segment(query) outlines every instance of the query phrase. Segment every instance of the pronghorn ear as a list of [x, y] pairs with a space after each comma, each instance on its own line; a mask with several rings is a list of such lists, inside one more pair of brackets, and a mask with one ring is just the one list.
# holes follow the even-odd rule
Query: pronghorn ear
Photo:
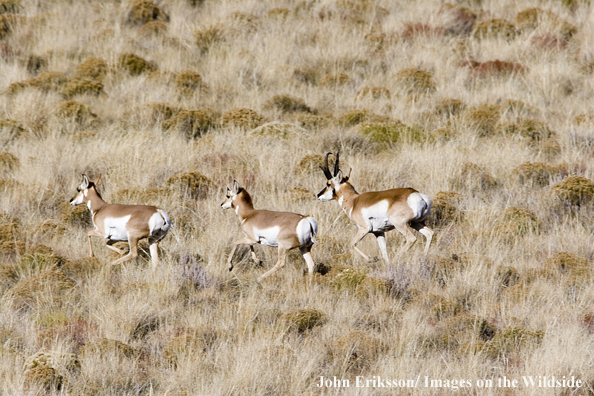
[[82, 174], [83, 180], [81, 187], [84, 189], [88, 188], [89, 184], [89, 180], [87, 176], [84, 174]]
[[343, 178], [343, 174], [341, 170], [337, 170], [339, 171], [335, 174], [334, 178], [339, 185], [342, 182]]
[[237, 194], [239, 191], [239, 183], [235, 180], [234, 179], [233, 192], [235, 194]]

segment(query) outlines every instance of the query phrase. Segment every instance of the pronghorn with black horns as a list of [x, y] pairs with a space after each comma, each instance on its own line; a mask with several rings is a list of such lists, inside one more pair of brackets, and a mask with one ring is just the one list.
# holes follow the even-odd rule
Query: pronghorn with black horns
[[320, 166], [327, 180], [327, 185], [317, 196], [319, 200], [326, 201], [337, 200], [344, 212], [357, 227], [358, 231], [351, 243], [353, 247], [364, 259], [369, 261], [369, 257], [360, 250], [356, 245], [366, 235], [370, 233], [376, 237], [382, 256], [386, 263], [390, 263], [386, 247], [385, 232], [395, 228], [406, 238], [406, 242], [400, 253], [406, 252], [417, 239], [409, 228], [411, 227], [423, 234], [427, 240], [424, 253], [427, 254], [434, 232], [425, 225], [425, 220], [429, 216], [431, 205], [429, 198], [425, 195], [411, 188], [399, 188], [381, 191], [359, 194], [349, 182], [349, 175], [345, 176], [339, 168], [339, 153], [336, 154], [333, 174], [329, 171], [328, 158], [331, 153], [327, 153], [325, 157], [324, 166]]
[[278, 247], [278, 260], [275, 266], [258, 278], [258, 282], [269, 276], [285, 265], [287, 253], [294, 248], [298, 248], [307, 265], [310, 274], [314, 273], [314, 263], [311, 253], [311, 249], [316, 240], [318, 224], [314, 218], [290, 212], [280, 212], [254, 209], [250, 195], [245, 189], [240, 187], [238, 182], [234, 180], [233, 189], [227, 188], [226, 200], [221, 204], [222, 209], [234, 209], [240, 220], [241, 228], [246, 237], [236, 240], [228, 259], [229, 270], [233, 270], [232, 259], [237, 246], [241, 244], [249, 245], [252, 259], [258, 264], [262, 264], [254, 252], [254, 245], [258, 243], [267, 246]]
[[107, 204], [101, 197], [97, 190], [96, 184], [100, 177], [91, 182], [83, 173], [83, 181], [77, 189], [77, 193], [70, 201], [70, 205], [86, 204], [91, 212], [93, 224], [95, 229], [88, 232], [88, 242], [90, 257], [94, 257], [91, 240], [91, 236], [97, 236], [106, 240], [107, 247], [121, 254], [126, 254], [125, 250], [119, 249], [112, 245], [117, 242], [122, 241], [128, 242], [130, 250], [128, 254], [113, 262], [112, 265], [123, 263], [138, 256], [137, 244], [140, 239], [148, 238], [151, 257], [154, 267], [159, 263], [158, 252], [158, 244], [166, 235], [171, 226], [171, 221], [166, 212], [153, 206], [135, 205]]

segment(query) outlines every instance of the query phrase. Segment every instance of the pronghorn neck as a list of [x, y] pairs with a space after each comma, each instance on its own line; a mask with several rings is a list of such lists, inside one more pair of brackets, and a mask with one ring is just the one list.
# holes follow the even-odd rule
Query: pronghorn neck
[[359, 195], [355, 189], [350, 183], [347, 182], [340, 185], [340, 188], [335, 190], [336, 197], [337, 201], [345, 213], [350, 217], [354, 203], [354, 201]]
[[237, 195], [233, 202], [234, 209], [239, 218], [241, 223], [255, 210], [250, 196], [246, 191], [242, 189]]
[[99, 211], [103, 207], [107, 204], [101, 197], [95, 188], [89, 188], [85, 197], [85, 203], [92, 213], [93, 215]]

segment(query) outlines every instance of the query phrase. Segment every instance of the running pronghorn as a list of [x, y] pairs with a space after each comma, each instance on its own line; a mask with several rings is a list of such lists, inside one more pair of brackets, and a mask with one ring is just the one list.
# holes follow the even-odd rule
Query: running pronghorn
[[259, 277], [259, 281], [269, 276], [285, 265], [287, 253], [297, 247], [307, 264], [310, 275], [314, 270], [314, 262], [310, 252], [313, 245], [316, 241], [317, 223], [314, 218], [290, 212], [279, 212], [254, 209], [250, 195], [245, 189], [240, 187], [237, 181], [234, 181], [233, 189], [227, 188], [226, 200], [221, 205], [222, 209], [233, 208], [238, 216], [245, 236], [235, 241], [233, 248], [228, 258], [229, 270], [233, 269], [231, 261], [237, 246], [241, 244], [249, 245], [252, 259], [258, 264], [262, 264], [254, 252], [254, 245], [258, 243], [267, 246], [278, 247], [278, 260], [275, 266]]
[[77, 189], [77, 193], [70, 201], [70, 205], [86, 204], [92, 213], [92, 218], [95, 229], [88, 232], [88, 242], [90, 257], [94, 257], [91, 241], [91, 236], [96, 236], [104, 238], [109, 248], [121, 254], [126, 252], [111, 245], [119, 241], [128, 241], [130, 249], [129, 254], [114, 261], [112, 265], [122, 263], [138, 256], [137, 248], [138, 240], [148, 238], [153, 267], [159, 262], [158, 253], [158, 242], [164, 238], [171, 226], [171, 221], [166, 212], [153, 206], [135, 205], [107, 204], [98, 193], [96, 186], [99, 177], [93, 181], [89, 181], [87, 176], [83, 174], [83, 182]]
[[431, 204], [427, 196], [411, 188], [400, 188], [359, 194], [352, 185], [348, 182], [350, 174], [345, 177], [339, 167], [339, 153], [336, 154], [333, 175], [329, 170], [328, 157], [331, 153], [325, 155], [324, 166], [321, 167], [327, 180], [327, 185], [318, 195], [318, 199], [322, 201], [329, 201], [336, 199], [345, 213], [358, 228], [358, 231], [351, 243], [353, 247], [366, 261], [370, 259], [356, 245], [368, 233], [375, 235], [384, 260], [389, 264], [390, 262], [386, 249], [385, 232], [395, 228], [406, 237], [406, 242], [400, 253], [407, 251], [416, 239], [409, 227], [411, 227], [423, 234], [427, 240], [424, 253], [427, 254], [434, 232], [424, 224], [430, 212]]

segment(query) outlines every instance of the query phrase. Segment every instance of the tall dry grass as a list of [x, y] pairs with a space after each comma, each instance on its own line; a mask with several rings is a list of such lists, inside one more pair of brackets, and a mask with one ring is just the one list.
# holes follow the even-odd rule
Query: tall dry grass
[[[395, 391], [375, 388], [317, 389], [320, 376], [354, 380], [356, 376], [397, 378], [476, 379], [518, 378], [523, 375], [576, 376], [585, 384], [578, 389], [539, 389], [544, 394], [591, 394], [594, 384], [592, 337], [594, 331], [592, 250], [594, 115], [592, 104], [594, 19], [589, 1], [436, 1], [404, 2], [353, 0], [287, 1], [134, 0], [128, 1], [0, 0], [0, 394], [160, 394], [164, 395], [391, 394]], [[425, 192], [434, 202], [430, 223], [437, 233], [428, 257], [423, 258], [420, 243], [404, 256], [396, 254], [404, 239], [394, 232], [388, 234], [388, 251], [395, 264], [365, 263], [348, 245], [355, 231], [336, 204], [318, 202], [314, 196], [325, 184], [318, 166], [327, 151], [340, 151], [344, 170], [352, 167], [351, 181], [360, 192], [406, 186]], [[240, 231], [235, 215], [218, 208], [233, 178], [249, 190], [258, 208], [294, 211], [315, 216], [321, 229], [312, 253], [321, 273], [306, 277], [304, 261], [296, 254], [289, 255], [288, 265], [261, 285], [254, 280], [265, 270], [254, 266], [245, 249], [236, 255], [234, 273], [227, 272], [226, 258]], [[155, 204], [167, 211], [175, 224], [163, 242], [161, 266], [151, 271], [146, 257], [110, 269], [114, 254], [95, 240], [97, 259], [87, 259], [86, 230], [91, 225], [87, 211], [67, 206], [82, 173], [102, 176], [99, 189], [107, 202]], [[479, 389], [458, 389], [461, 394], [531, 393], [533, 389]], [[267, 269], [277, 259], [274, 249], [256, 248]], [[370, 236], [360, 246], [372, 256], [380, 254]], [[406, 393], [441, 394], [443, 389], [416, 388]]]

